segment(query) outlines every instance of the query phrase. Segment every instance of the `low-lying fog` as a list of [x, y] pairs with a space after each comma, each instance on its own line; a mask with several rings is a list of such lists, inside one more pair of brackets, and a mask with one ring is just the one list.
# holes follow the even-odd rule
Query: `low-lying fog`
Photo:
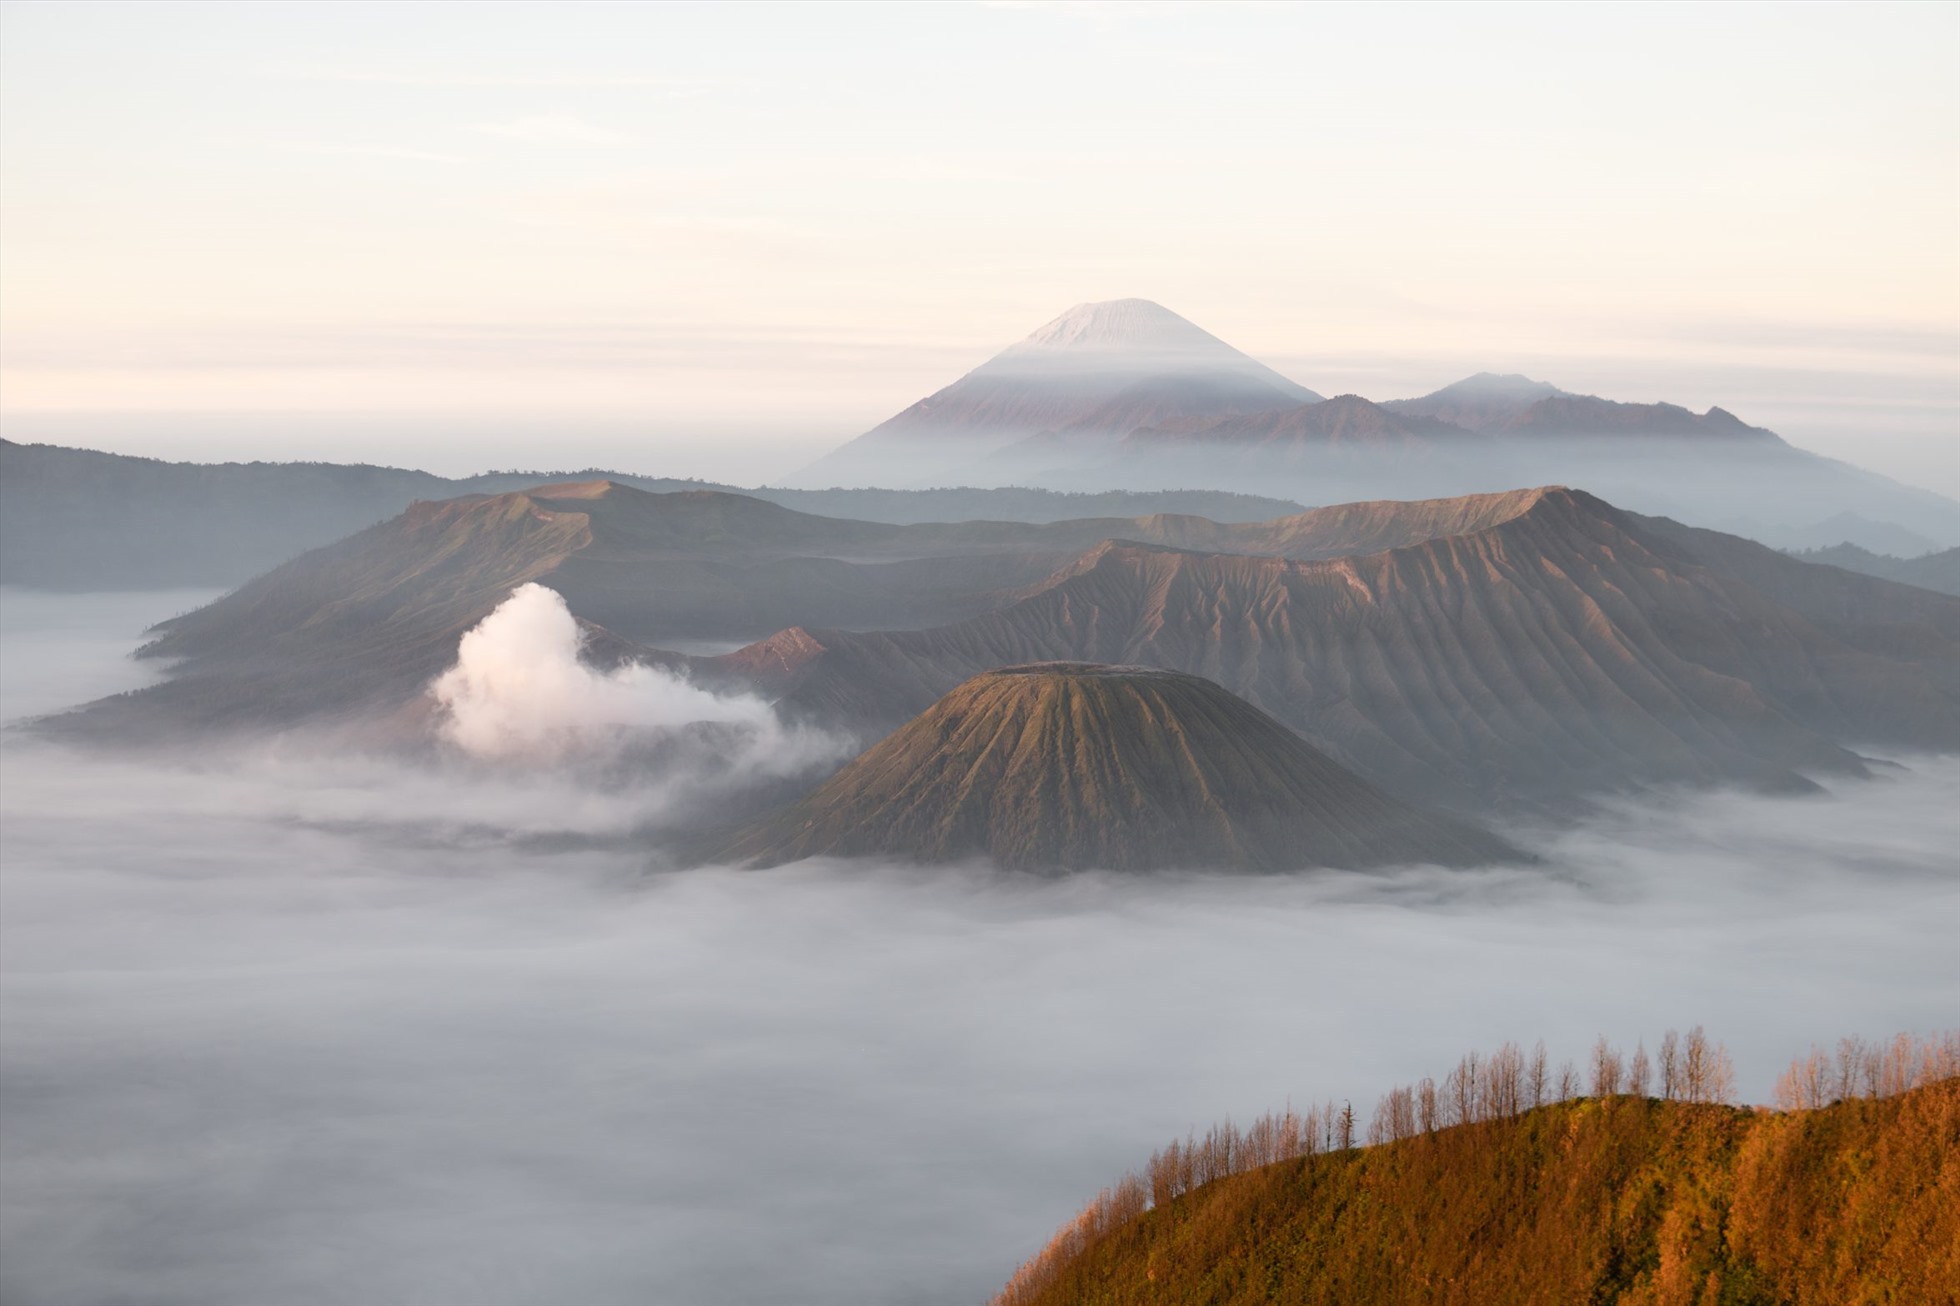
[[[87, 758], [14, 734], [0, 746], [0, 1106], [0, 1298], [38, 1306], [431, 1303], [974, 1303], [985, 1297], [1099, 1186], [1192, 1126], [1334, 1096], [1369, 1111], [1378, 1092], [1509, 1037], [1577, 1058], [1601, 1031], [1626, 1044], [1700, 1022], [1732, 1049], [1743, 1095], [1765, 1101], [1779, 1067], [1814, 1041], [1950, 1026], [1960, 998], [1951, 940], [1960, 921], [1960, 761], [1916, 759], [1895, 778], [1804, 800], [1702, 795], [1621, 808], [1581, 832], [1530, 838], [1546, 866], [1490, 872], [1036, 881], [969, 871], [808, 864], [770, 872], [652, 872], [631, 831], [673, 799], [478, 766], [424, 773], [294, 743], [141, 763]], [[147, 673], [121, 659], [144, 623], [188, 606], [195, 596], [53, 598], [8, 592], [0, 606], [0, 704], [10, 718], [140, 683]]]

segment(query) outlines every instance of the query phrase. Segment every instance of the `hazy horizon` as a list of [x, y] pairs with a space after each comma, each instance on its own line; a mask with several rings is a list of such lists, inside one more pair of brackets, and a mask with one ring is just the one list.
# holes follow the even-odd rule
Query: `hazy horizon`
[[0, 414], [11, 438], [67, 441], [173, 459], [379, 460], [444, 472], [586, 463], [739, 482], [774, 481], [955, 378], [1078, 301], [1151, 297], [1319, 393], [1412, 396], [1479, 370], [1516, 371], [1607, 398], [1725, 407], [1799, 445], [1960, 496], [1960, 250], [1960, 10], [1929, 6], [1811, 6], [1798, 9], [932, 6], [907, 11], [396, 5], [384, 24], [360, 8], [5, 5], [0, 164]]

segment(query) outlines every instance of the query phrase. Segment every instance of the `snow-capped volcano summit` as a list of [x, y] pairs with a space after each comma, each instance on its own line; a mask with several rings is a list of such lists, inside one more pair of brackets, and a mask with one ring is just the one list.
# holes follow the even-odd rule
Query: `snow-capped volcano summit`
[[1241, 376], [1257, 380], [1292, 398], [1294, 403], [1311, 402], [1318, 397], [1177, 314], [1147, 299], [1125, 299], [1079, 304], [1006, 349], [968, 377], [1031, 370], [1049, 372], [1061, 370], [1118, 377], [1145, 374], [1162, 377]]
[[1292, 408], [1321, 398], [1162, 306], [1141, 298], [1078, 304], [963, 377], [814, 464], [798, 479], [817, 484], [939, 484], [975, 459], [1033, 437], [1079, 441], [1118, 438], [1142, 426], [1208, 421]]
[[1000, 358], [1053, 353], [1155, 353], [1205, 359], [1251, 361], [1239, 351], [1177, 314], [1149, 300], [1135, 298], [1078, 304], [1003, 352]]

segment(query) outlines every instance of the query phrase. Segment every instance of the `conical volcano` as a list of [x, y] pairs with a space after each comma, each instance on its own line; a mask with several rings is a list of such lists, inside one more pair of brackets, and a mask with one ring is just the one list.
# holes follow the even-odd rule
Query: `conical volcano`
[[1514, 849], [1471, 825], [1411, 808], [1354, 775], [1275, 720], [1207, 679], [1179, 672], [1081, 663], [1042, 663], [996, 669], [969, 679], [802, 800], [737, 835], [720, 853], [727, 860], [770, 866], [814, 856], [879, 856], [931, 863], [985, 857], [1007, 868], [1037, 870], [1213, 868], [1276, 871], [1316, 866], [1359, 867], [1398, 863], [1478, 864], [1517, 857]]
[[954, 382], [919, 401], [799, 473], [800, 481], [813, 485], [1019, 483], [946, 479], [979, 473], [968, 465], [1033, 437], [1074, 442], [1113, 440], [1141, 426], [1208, 422], [1236, 416], [1286, 410], [1321, 398], [1177, 314], [1145, 299], [1079, 304]]

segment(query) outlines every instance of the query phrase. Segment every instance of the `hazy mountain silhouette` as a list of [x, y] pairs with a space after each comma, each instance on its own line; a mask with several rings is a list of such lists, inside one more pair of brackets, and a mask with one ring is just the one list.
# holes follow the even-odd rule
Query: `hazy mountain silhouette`
[[1711, 407], [1703, 415], [1672, 403], [1621, 403], [1592, 396], [1558, 395], [1540, 399], [1515, 415], [1487, 429], [1513, 436], [1586, 437], [1678, 437], [1708, 440], [1740, 440], [1784, 444], [1772, 431], [1747, 425], [1723, 408]]
[[1359, 449], [1371, 452], [1427, 452], [1439, 445], [1453, 452], [1467, 447], [1488, 453], [1488, 441], [1461, 427], [1419, 415], [1399, 413], [1352, 394], [1279, 411], [1232, 417], [1195, 426], [1157, 425], [1134, 430], [1123, 442], [1125, 450], [1154, 451], [1165, 446], [1192, 445], [1213, 449], [1228, 447], [1262, 452]]
[[1320, 397], [1247, 356], [1169, 310], [1145, 299], [1079, 304], [977, 368], [805, 469], [795, 479], [802, 484], [940, 484], [967, 464], [987, 468], [986, 456], [1030, 437], [1058, 434], [1077, 438], [1092, 448], [1142, 426], [1287, 409]]
[[[1776, 538], [1763, 541], [1786, 551], [1822, 550], [1848, 543], [1869, 553], [1908, 561], [1941, 551], [1936, 541], [1890, 522], [1878, 521], [1852, 512], [1840, 512], [1804, 528], [1779, 532]], [[1733, 532], [1749, 536], [1747, 529]]]
[[1960, 597], [1960, 547], [1908, 559], [1875, 553], [1851, 543], [1844, 543], [1832, 547], [1805, 551], [1792, 555], [1804, 562], [1825, 565]]
[[1473, 864], [1517, 857], [1503, 842], [1461, 822], [1411, 809], [1338, 765], [1275, 720], [1204, 678], [1170, 671], [1073, 663], [1045, 663], [993, 670], [966, 681], [797, 803], [742, 832], [719, 852], [725, 858], [766, 866], [820, 855], [889, 857], [911, 862], [943, 862], [983, 856], [1005, 867], [1034, 870], [1217, 868], [1278, 871], [1313, 866], [1361, 867], [1391, 863]]
[[1302, 507], [1288, 500], [1212, 491], [1107, 491], [1071, 494], [1025, 487], [825, 490], [769, 488], [750, 490], [704, 482], [603, 472], [496, 472], [451, 479], [416, 470], [356, 464], [302, 463], [186, 463], [0, 440], [0, 583], [55, 589], [109, 590], [237, 584], [287, 559], [393, 517], [417, 501], [520, 490], [555, 482], [608, 480], [658, 494], [705, 489], [740, 493], [807, 512], [878, 522], [912, 523], [978, 520], [1045, 522], [1103, 516], [1126, 518], [1164, 512], [1196, 514], [1223, 521], [1264, 520]]
[[1485, 430], [1506, 424], [1539, 400], [1570, 396], [1556, 386], [1519, 375], [1484, 372], [1468, 377], [1422, 397], [1385, 401], [1382, 406], [1392, 412], [1435, 419], [1471, 430]]
[[1753, 535], [1783, 546], [1789, 533], [1834, 514], [1854, 512], [1950, 546], [1960, 544], [1960, 502], [1808, 453], [1716, 406], [1699, 413], [1671, 403], [1626, 403], [1574, 393], [1516, 374], [1480, 373], [1425, 396], [1377, 404], [1353, 395], [1326, 402], [1159, 306], [1139, 299], [1078, 306], [1014, 347], [802, 471], [800, 483], [1037, 485], [1062, 490], [1186, 486], [1281, 495], [1307, 502], [1450, 496], [1547, 483], [1585, 485], [1622, 506], [1724, 530], [1749, 519]]
[[1385, 402], [1381, 407], [1399, 414], [1426, 417], [1476, 431], [1519, 435], [1622, 436], [1654, 435], [1719, 439], [1777, 439], [1772, 432], [1747, 425], [1721, 408], [1711, 408], [1703, 415], [1670, 403], [1625, 403], [1567, 392], [1549, 384], [1515, 374], [1480, 373], [1422, 397]]

